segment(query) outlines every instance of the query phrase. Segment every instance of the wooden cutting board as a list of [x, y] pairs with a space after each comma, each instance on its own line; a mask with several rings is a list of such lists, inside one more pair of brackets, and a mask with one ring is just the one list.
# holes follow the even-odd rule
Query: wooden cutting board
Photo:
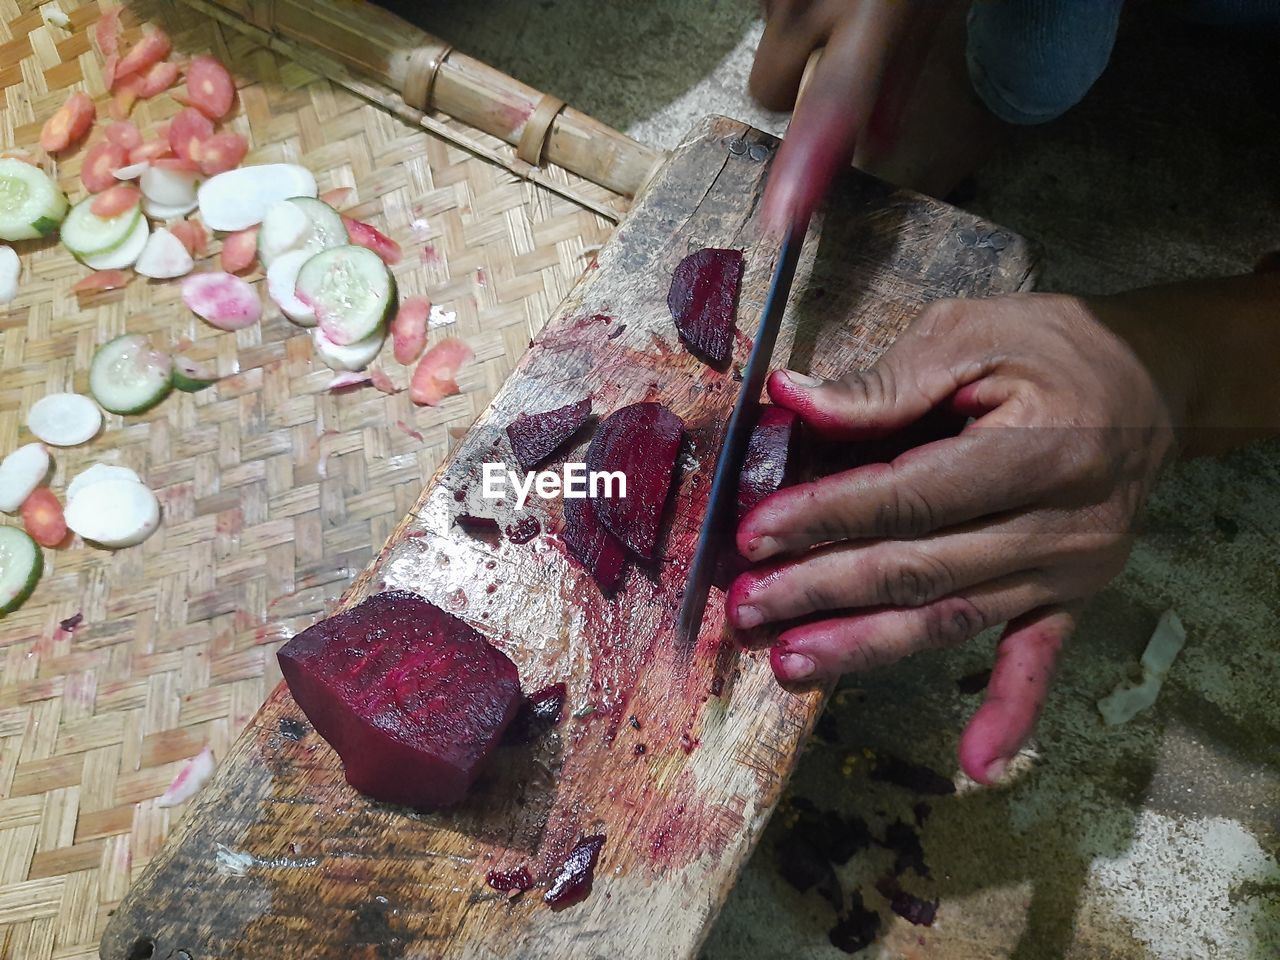
[[[518, 664], [526, 692], [563, 680], [570, 690], [565, 721], [536, 745], [501, 748], [487, 776], [458, 810], [429, 816], [369, 802], [346, 787], [337, 757], [309, 727], [283, 685], [274, 691], [110, 922], [100, 950], [103, 958], [389, 958], [407, 957], [688, 958], [695, 953], [770, 814], [823, 703], [823, 693], [791, 694], [775, 685], [764, 652], [738, 649], [724, 633], [717, 590], [692, 659], [675, 651], [674, 624], [724, 423], [736, 395], [734, 373], [710, 370], [681, 347], [665, 304], [669, 279], [680, 258], [706, 245], [746, 250], [735, 359], [745, 363], [776, 251], [757, 242], [755, 216], [776, 140], [735, 121], [709, 117], [677, 149], [505, 384], [345, 600], [349, 604], [381, 589], [411, 589], [475, 625]], [[958, 210], [851, 173], [809, 236], [774, 363], [828, 377], [871, 362], [927, 301], [946, 296], [984, 296], [1028, 287], [1034, 260], [1024, 240]], [[481, 498], [482, 463], [511, 459], [503, 428], [520, 412], [548, 410], [590, 394], [599, 415], [638, 400], [659, 399], [686, 420], [689, 452], [672, 503], [663, 561], [652, 571], [630, 568], [615, 599], [606, 599], [558, 541], [560, 501], [529, 502], [543, 532], [526, 544], [477, 539], [452, 522], [457, 513], [493, 517], [505, 528], [517, 518], [513, 505]], [[543, 903], [541, 887], [514, 898], [486, 886], [486, 871], [524, 866], [545, 882], [581, 835], [606, 834], [591, 897], [558, 913]], [[581, 461], [585, 438], [564, 459]]]

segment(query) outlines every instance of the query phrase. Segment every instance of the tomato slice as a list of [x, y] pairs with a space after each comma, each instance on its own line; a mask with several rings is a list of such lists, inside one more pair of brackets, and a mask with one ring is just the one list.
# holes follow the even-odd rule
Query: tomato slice
[[129, 164], [144, 162], [153, 162], [158, 159], [170, 156], [172, 152], [172, 146], [165, 140], [153, 140], [144, 143], [129, 152]]
[[21, 506], [20, 510], [26, 532], [38, 543], [46, 547], [56, 547], [66, 539], [67, 531], [63, 509], [53, 492], [44, 486], [32, 492]]
[[183, 220], [174, 224], [169, 227], [170, 232], [182, 242], [188, 253], [194, 257], [204, 255], [207, 249], [208, 232], [199, 221]]
[[43, 125], [40, 137], [40, 145], [50, 153], [61, 151], [79, 140], [87, 133], [95, 118], [96, 113], [93, 101], [83, 91], [75, 91], [68, 99]]
[[71, 290], [77, 294], [90, 292], [105, 291], [121, 288], [127, 285], [130, 276], [121, 270], [107, 270], [95, 272], [72, 285]]
[[369, 224], [351, 218], [344, 215], [342, 219], [347, 229], [352, 244], [366, 247], [379, 255], [387, 265], [394, 265], [400, 261], [402, 254], [400, 245]]
[[90, 206], [90, 212], [99, 217], [108, 218], [116, 216], [130, 209], [141, 201], [141, 194], [138, 188], [129, 183], [119, 183], [96, 195]]
[[130, 76], [123, 79], [115, 85], [110, 112], [112, 118], [119, 121], [127, 120], [139, 96], [143, 81], [141, 77]]
[[255, 226], [229, 234], [223, 241], [221, 256], [221, 263], [223, 270], [229, 273], [236, 273], [250, 268], [255, 263], [257, 252], [257, 238], [259, 227]]
[[135, 124], [127, 120], [110, 122], [105, 129], [106, 140], [121, 147], [126, 151], [130, 151], [142, 144], [141, 134]]
[[144, 99], [153, 97], [170, 88], [177, 80], [179, 73], [179, 69], [177, 65], [169, 61], [161, 61], [152, 65], [145, 74], [141, 74], [142, 80], [139, 96]]
[[152, 66], [168, 56], [172, 48], [171, 40], [164, 31], [157, 28], [140, 39], [118, 63], [114, 75], [118, 79], [134, 74], [144, 73]]
[[128, 153], [122, 146], [109, 140], [94, 143], [85, 154], [81, 169], [81, 179], [87, 191], [91, 193], [100, 193], [114, 187], [118, 182], [112, 173], [128, 163]]
[[211, 119], [221, 119], [230, 111], [234, 100], [235, 90], [234, 82], [227, 68], [219, 60], [207, 55], [198, 55], [191, 60], [187, 72], [185, 101]]
[[179, 112], [172, 120], [168, 134], [169, 142], [176, 156], [188, 160], [199, 161], [202, 142], [212, 136], [214, 131], [212, 122], [198, 110], [188, 107]]
[[248, 152], [248, 142], [242, 135], [232, 132], [222, 132], [203, 140], [200, 144], [199, 166], [201, 171], [208, 177], [236, 168]]

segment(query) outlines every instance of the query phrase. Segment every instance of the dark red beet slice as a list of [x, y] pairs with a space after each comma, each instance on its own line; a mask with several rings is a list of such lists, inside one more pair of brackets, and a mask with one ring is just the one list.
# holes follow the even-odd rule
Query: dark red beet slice
[[506, 526], [506, 533], [511, 542], [518, 544], [524, 544], [533, 539], [541, 530], [540, 524], [536, 517], [527, 514], [514, 524]]
[[620, 578], [626, 558], [625, 548], [602, 524], [596, 514], [591, 500], [582, 498], [567, 498], [563, 500], [565, 525], [562, 535], [569, 552], [585, 567], [605, 593], [612, 591]]
[[738, 515], [740, 519], [767, 497], [781, 489], [788, 478], [788, 470], [793, 460], [792, 449], [798, 418], [793, 412], [768, 404], [763, 408], [749, 441], [738, 485]]
[[539, 414], [521, 414], [507, 426], [506, 431], [519, 467], [526, 472], [532, 469], [548, 457], [583, 426], [591, 414], [591, 399], [587, 399]]
[[717, 364], [724, 364], [729, 358], [733, 339], [735, 306], [744, 266], [743, 254], [738, 250], [707, 248], [691, 254], [683, 259], [674, 272], [668, 296], [668, 304], [681, 338], [697, 353]]
[[522, 743], [527, 742], [544, 733], [560, 722], [567, 693], [566, 683], [559, 682], [543, 688], [525, 698], [512, 722], [505, 733], [505, 743]]
[[626, 476], [626, 497], [600, 497], [592, 501], [595, 513], [604, 527], [629, 549], [643, 559], [654, 559], [658, 535], [683, 434], [683, 421], [659, 403], [643, 402], [620, 408], [601, 423], [587, 451], [586, 462], [589, 474], [596, 471], [621, 472]]
[[289, 640], [278, 653], [281, 669], [296, 702], [318, 732], [341, 756], [349, 784], [376, 799], [428, 810], [452, 804], [463, 797], [521, 705], [517, 667], [472, 627], [410, 592], [394, 591], [374, 595], [350, 610], [323, 620]]
[[522, 892], [529, 890], [535, 885], [527, 868], [522, 866], [510, 871], [504, 871], [490, 870], [486, 876], [486, 883], [492, 888], [499, 891], [506, 892], [514, 890]]
[[572, 850], [544, 896], [544, 901], [556, 910], [581, 902], [591, 893], [596, 862], [606, 838], [603, 834], [581, 838]]

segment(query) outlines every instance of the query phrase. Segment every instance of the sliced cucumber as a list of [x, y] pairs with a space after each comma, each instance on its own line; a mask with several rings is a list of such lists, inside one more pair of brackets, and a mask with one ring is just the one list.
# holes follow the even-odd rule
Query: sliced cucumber
[[191, 393], [198, 392], [216, 383], [219, 378], [212, 369], [183, 357], [173, 358], [172, 381], [173, 387], [182, 392]]
[[94, 270], [117, 270], [130, 267], [137, 261], [148, 243], [150, 232], [148, 221], [143, 217], [139, 217], [130, 234], [120, 246], [107, 252], [80, 258], [82, 263]]
[[349, 237], [341, 216], [333, 207], [323, 201], [308, 197], [293, 197], [288, 201], [301, 209], [308, 216], [312, 229], [302, 248], [313, 253], [318, 253], [324, 250], [349, 244]]
[[355, 343], [344, 345], [335, 344], [320, 327], [312, 330], [313, 343], [317, 355], [324, 364], [335, 371], [362, 371], [377, 357], [385, 342], [385, 326], [379, 326], [372, 335]]
[[39, 238], [51, 234], [66, 217], [68, 208], [67, 199], [48, 175], [38, 167], [15, 158], [0, 158], [0, 239], [11, 241]]
[[308, 197], [294, 197], [269, 206], [258, 235], [257, 246], [260, 261], [268, 268], [281, 256], [294, 251], [305, 251], [309, 256], [350, 242], [340, 214], [323, 201]]
[[11, 526], [2, 526], [0, 530], [0, 618], [21, 606], [34, 590], [41, 576], [43, 568], [43, 555], [33, 539], [23, 531]]
[[345, 245], [323, 251], [307, 261], [299, 272], [296, 287], [298, 297], [315, 311], [319, 323], [328, 338], [338, 345], [353, 344], [370, 337], [389, 320], [396, 303], [396, 286], [392, 275], [377, 254], [363, 247]]
[[61, 240], [71, 253], [83, 262], [88, 258], [114, 251], [132, 238], [137, 224], [141, 218], [141, 206], [137, 205], [114, 217], [104, 218], [93, 214], [90, 208], [95, 196], [88, 196], [72, 207], [61, 228]]
[[168, 394], [171, 388], [172, 361], [169, 356], [152, 349], [148, 340], [142, 335], [125, 335], [116, 338], [99, 347], [91, 364], [89, 379], [90, 392], [102, 407], [110, 412], [123, 415], [137, 414], [151, 408]]

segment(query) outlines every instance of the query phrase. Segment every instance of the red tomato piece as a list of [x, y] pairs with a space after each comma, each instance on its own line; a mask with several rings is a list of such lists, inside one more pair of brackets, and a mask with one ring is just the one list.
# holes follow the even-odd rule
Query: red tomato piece
[[153, 162], [158, 159], [170, 156], [172, 152], [172, 146], [165, 140], [153, 140], [144, 143], [129, 153], [129, 164], [144, 162]]
[[128, 154], [125, 148], [109, 140], [94, 143], [86, 153], [82, 161], [81, 178], [86, 190], [91, 193], [100, 193], [114, 187], [118, 182], [113, 175], [114, 171], [126, 165], [128, 161]]
[[115, 86], [111, 106], [109, 112], [113, 119], [120, 121], [126, 120], [129, 116], [134, 105], [138, 99], [142, 84], [142, 78], [135, 76], [131, 76], [123, 79]]
[[330, 206], [336, 209], [340, 209], [348, 204], [356, 193], [353, 187], [337, 187], [323, 192], [319, 195], [319, 199]]
[[95, 118], [96, 113], [93, 101], [83, 91], [75, 91], [68, 99], [43, 125], [40, 137], [40, 145], [50, 153], [61, 151], [82, 138], [89, 130]]
[[108, 218], [116, 216], [130, 209], [141, 201], [141, 194], [138, 188], [129, 183], [119, 183], [96, 195], [90, 206], [90, 212], [99, 217]]
[[142, 83], [139, 93], [140, 98], [151, 98], [170, 88], [177, 80], [179, 73], [179, 69], [177, 65], [169, 61], [161, 61], [151, 66], [142, 76]]
[[[94, 37], [101, 53], [107, 58], [114, 57], [118, 54], [120, 27], [119, 21], [121, 8], [117, 6], [104, 10], [94, 26]], [[108, 79], [112, 76], [112, 72], [107, 72]]]
[[143, 74], [151, 67], [168, 56], [172, 48], [171, 41], [164, 31], [158, 28], [144, 35], [117, 64], [114, 76], [118, 79], [134, 74]]
[[106, 140], [121, 147], [126, 151], [130, 151], [142, 144], [142, 138], [137, 126], [128, 120], [111, 122], [105, 129]]
[[178, 157], [199, 162], [202, 142], [212, 136], [214, 131], [212, 122], [196, 109], [188, 107], [178, 113], [171, 122], [168, 133], [169, 142], [174, 152]]
[[221, 263], [223, 270], [229, 273], [236, 273], [249, 269], [255, 263], [257, 252], [257, 238], [259, 227], [254, 226], [230, 234], [224, 239], [221, 254]]
[[203, 256], [207, 250], [208, 232], [199, 221], [183, 220], [169, 227], [170, 232], [180, 240], [191, 256]]
[[200, 143], [199, 167], [207, 177], [236, 168], [248, 152], [248, 142], [242, 135], [232, 132], [222, 132], [211, 136]]
[[209, 55], [198, 55], [192, 59], [187, 71], [185, 102], [198, 109], [206, 116], [214, 120], [223, 118], [231, 109], [234, 100], [235, 88], [231, 74], [221, 62]]
[[20, 510], [26, 532], [38, 543], [46, 547], [56, 547], [66, 539], [67, 531], [63, 508], [51, 490], [41, 487], [32, 492], [22, 505]]
[[347, 229], [351, 243], [365, 247], [378, 254], [386, 264], [393, 265], [399, 262], [402, 256], [400, 245], [371, 225], [343, 215], [342, 220]]
[[89, 292], [105, 291], [121, 288], [127, 285], [128, 279], [128, 274], [121, 270], [107, 270], [105, 271], [97, 271], [75, 283], [71, 288], [73, 292], [79, 294]]

